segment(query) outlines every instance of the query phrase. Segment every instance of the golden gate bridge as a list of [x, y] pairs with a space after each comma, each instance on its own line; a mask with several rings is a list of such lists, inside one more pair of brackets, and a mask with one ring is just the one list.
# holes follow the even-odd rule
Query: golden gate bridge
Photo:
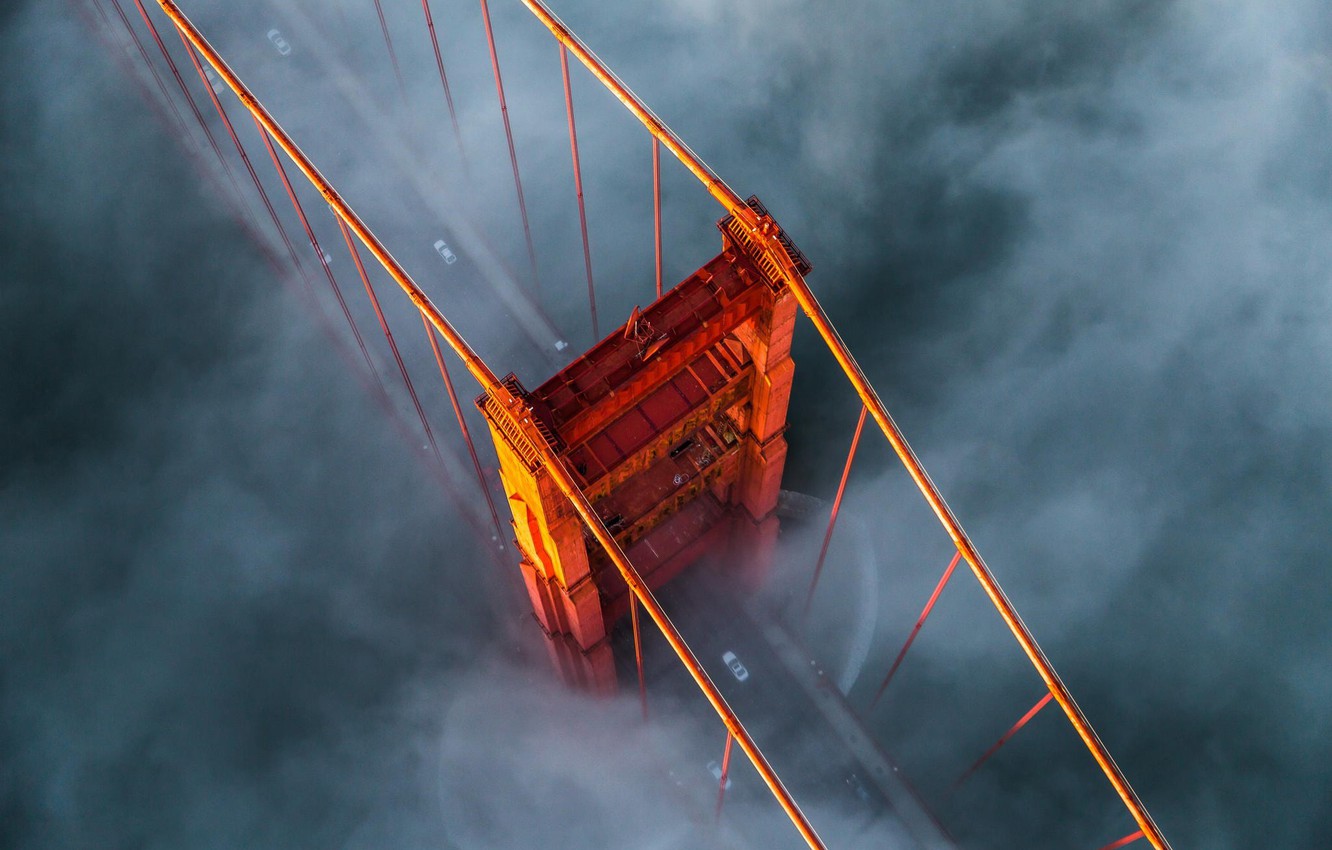
[[[689, 570], [700, 559], [721, 557], [750, 589], [762, 584], [771, 565], [782, 513], [786, 418], [794, 371], [789, 349], [797, 312], [805, 315], [861, 405], [807, 589], [790, 619], [807, 619], [832, 542], [859, 444], [870, 419], [893, 451], [956, 550], [866, 707], [872, 711], [886, 692], [958, 566], [964, 561], [1044, 685], [1043, 695], [955, 779], [955, 791], [1047, 705], [1058, 707], [1138, 828], [1102, 846], [1110, 850], [1144, 840], [1160, 850], [1170, 846], [908, 443], [807, 283], [811, 264], [758, 198], [741, 198], [539, 0], [520, 0], [557, 44], [591, 334], [597, 342], [533, 391], [513, 374], [501, 376], [457, 328], [176, 3], [160, 0], [152, 10], [141, 0], [75, 0], [75, 6], [131, 66], [170, 126], [197, 147], [192, 152], [285, 279], [294, 269], [308, 306], [389, 416], [424, 456], [495, 562], [512, 570], [514, 554], [554, 666], [569, 684], [605, 694], [618, 689], [612, 629], [628, 619], [643, 717], [650, 717], [639, 616], [646, 614], [713, 709], [726, 734], [717, 769], [716, 815], [720, 819], [736, 744], [809, 847], [824, 847], [816, 827], [752, 735], [744, 720], [658, 599], [670, 581], [707, 583]], [[655, 300], [602, 339], [570, 71], [570, 55], [641, 124], [650, 139]], [[513, 320], [513, 329], [558, 365], [570, 344], [544, 309], [536, 250], [488, 2], [480, 0], [483, 33], [505, 138], [530, 279], [523, 285], [480, 229], [454, 215], [449, 226], [467, 237], [468, 252]], [[674, 287], [663, 287], [662, 147], [722, 206], [722, 252]], [[361, 251], [366, 251], [401, 290], [418, 315], [465, 447], [465, 460], [439, 439]], [[385, 379], [306, 207], [289, 165], [314, 188], [329, 208], [419, 428], [408, 424]], [[748, 622], [815, 703], [829, 701], [821, 720], [849, 741], [866, 734], [856, 712], [785, 627], [756, 617]], [[947, 830], [876, 743], [853, 752], [920, 847], [955, 847]], [[428, 39], [463, 173], [472, 171], [431, 4], [421, 0], [422, 37]], [[444, 349], [481, 388], [476, 403], [492, 435], [496, 462], [477, 449]], [[373, 3], [398, 95], [407, 100], [403, 71], [380, 0]], [[277, 211], [282, 194], [293, 209], [319, 268], [314, 273]], [[253, 123], [263, 154], [246, 145], [233, 96]], [[728, 650], [722, 671], [742, 684], [751, 675], [739, 657]], [[273, 50], [286, 57], [294, 48], [275, 27], [265, 34]], [[282, 193], [269, 190], [254, 161], [270, 162]], [[443, 238], [432, 247], [451, 267], [460, 257]], [[352, 343], [324, 311], [332, 300]], [[355, 100], [355, 87], [343, 79], [343, 93]]]

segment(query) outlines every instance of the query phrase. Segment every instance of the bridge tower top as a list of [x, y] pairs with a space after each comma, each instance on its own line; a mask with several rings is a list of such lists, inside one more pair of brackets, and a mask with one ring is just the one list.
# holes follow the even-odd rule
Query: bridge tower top
[[[696, 271], [534, 390], [528, 392], [512, 374], [504, 381], [526, 406], [538, 433], [562, 461], [649, 586], [657, 589], [707, 554], [720, 555], [745, 583], [757, 584], [766, 570], [777, 535], [776, 507], [787, 449], [784, 432], [794, 367], [790, 354], [797, 305], [782, 277], [766, 266], [748, 243], [732, 235], [729, 216], [720, 222], [724, 250]], [[491, 395], [477, 398], [494, 439], [504, 491], [510, 506], [521, 569], [537, 621], [545, 632], [553, 663], [567, 680], [601, 691], [614, 689], [615, 675], [608, 637], [615, 622], [630, 611], [630, 591], [596, 542], [588, 540], [566, 497], [551, 484], [521, 435], [514, 433]]]

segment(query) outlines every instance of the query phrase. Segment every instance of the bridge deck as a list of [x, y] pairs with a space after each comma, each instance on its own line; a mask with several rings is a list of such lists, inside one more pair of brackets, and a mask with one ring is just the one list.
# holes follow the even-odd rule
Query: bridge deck
[[[830, 846], [912, 848], [916, 850], [955, 850], [955, 844], [913, 791], [892, 760], [876, 744], [819, 665], [780, 623], [713, 576], [705, 562], [659, 591], [659, 599], [726, 698], [742, 718]], [[701, 708], [692, 687], [656, 640], [646, 639], [649, 702]], [[726, 798], [743, 806], [763, 799], [767, 793], [748, 764], [732, 759], [732, 786]], [[725, 652], [735, 653], [749, 675], [741, 682], [721, 658]], [[697, 767], [695, 781], [717, 788], [703, 761]], [[771, 835], [751, 836], [756, 846], [770, 847]], [[754, 828], [738, 821], [735, 825], [743, 835]], [[803, 846], [798, 837], [791, 835], [791, 847]], [[717, 740], [715, 758], [720, 759], [722, 741]]]

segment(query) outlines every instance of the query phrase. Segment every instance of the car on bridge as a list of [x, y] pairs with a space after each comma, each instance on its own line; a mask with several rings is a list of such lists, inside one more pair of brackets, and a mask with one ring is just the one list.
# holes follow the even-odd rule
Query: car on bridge
[[290, 44], [277, 28], [267, 31], [267, 37], [281, 55], [286, 56], [290, 55], [292, 49]]
[[444, 261], [447, 264], [451, 265], [457, 262], [458, 258], [456, 254], [452, 251], [445, 241], [441, 239], [434, 242], [434, 248]]
[[738, 681], [743, 682], [749, 678], [749, 672], [742, 662], [741, 663], [735, 653], [727, 650], [722, 656], [722, 660], [726, 663], [732, 673]]

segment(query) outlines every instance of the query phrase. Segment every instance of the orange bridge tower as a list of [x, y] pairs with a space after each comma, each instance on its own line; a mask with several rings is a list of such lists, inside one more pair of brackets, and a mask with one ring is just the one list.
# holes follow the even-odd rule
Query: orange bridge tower
[[[778, 530], [776, 509], [787, 449], [784, 433], [794, 366], [790, 354], [797, 304], [777, 269], [769, 267], [732, 216], [721, 219], [722, 252], [570, 364], [533, 391], [526, 390], [512, 374], [503, 380], [526, 407], [537, 429], [566, 466], [651, 589], [659, 588], [705, 554], [722, 554], [744, 581], [756, 585], [767, 572]], [[630, 611], [628, 588], [519, 435], [510, 434], [505, 419], [484, 394], [476, 402], [488, 422], [499, 460], [500, 479], [510, 506], [523, 579], [554, 664], [564, 679], [598, 692], [613, 692], [617, 679], [609, 636], [615, 622]], [[779, 230], [779, 239], [803, 275], [811, 268], [803, 255]], [[768, 213], [752, 196], [747, 203], [761, 215]]]

